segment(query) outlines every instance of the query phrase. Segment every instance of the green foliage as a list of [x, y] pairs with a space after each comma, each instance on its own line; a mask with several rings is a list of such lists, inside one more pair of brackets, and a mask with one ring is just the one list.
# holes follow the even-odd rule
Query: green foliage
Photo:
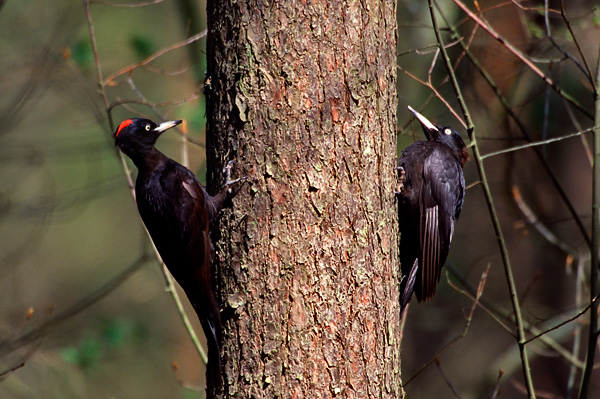
[[202, 390], [183, 389], [181, 392], [181, 398], [184, 399], [199, 399], [204, 397], [204, 393], [203, 390]]
[[543, 38], [545, 34], [545, 32], [542, 28], [542, 27], [537, 24], [533, 22], [531, 22], [527, 24], [527, 26], [528, 30], [531, 36], [532, 36], [539, 39]]
[[85, 369], [90, 368], [96, 365], [112, 350], [124, 347], [128, 345], [141, 344], [147, 339], [147, 329], [131, 320], [127, 319], [107, 319], [94, 331], [88, 332], [86, 336], [82, 338], [78, 344], [65, 347], [60, 352], [62, 358], [65, 362], [79, 367]]
[[148, 36], [138, 34], [134, 34], [130, 39], [129, 43], [137, 58], [142, 59], [148, 58], [151, 55], [156, 51], [156, 46], [152, 39]]
[[206, 124], [206, 120], [204, 108], [204, 103], [205, 102], [201, 101], [200, 106], [201, 109], [199, 111], [197, 107], [192, 107], [186, 110], [184, 116], [187, 121], [188, 125], [188, 129], [194, 131], [203, 131]]
[[84, 38], [79, 40], [70, 48], [71, 52], [71, 58], [80, 69], [85, 70], [90, 69], [93, 64], [93, 54], [91, 44], [89, 38]]
[[78, 346], [69, 346], [61, 351], [61, 355], [64, 361], [82, 368], [87, 368], [91, 367], [97, 363], [102, 354], [102, 349], [100, 343], [97, 338], [89, 336], [91, 337], [86, 337], [80, 342]]
[[131, 337], [133, 333], [134, 329], [134, 324], [130, 320], [118, 319], [109, 319], [104, 322], [102, 328], [102, 336], [108, 347], [117, 348], [123, 345], [126, 338]]

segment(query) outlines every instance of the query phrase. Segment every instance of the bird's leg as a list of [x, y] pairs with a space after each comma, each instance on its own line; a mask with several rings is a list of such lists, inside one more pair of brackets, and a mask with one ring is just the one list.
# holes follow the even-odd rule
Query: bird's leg
[[235, 161], [231, 159], [223, 169], [223, 173], [225, 174], [226, 178], [226, 180], [224, 188], [228, 188], [230, 193], [231, 191], [230, 186], [240, 181], [244, 181], [248, 178], [246, 177], [241, 177], [234, 180], [231, 180], [231, 170]]
[[406, 178], [405, 170], [402, 166], [398, 166], [396, 169], [399, 171], [399, 175], [397, 181], [397, 185], [395, 190], [395, 194], [401, 194], [405, 186], [404, 185]]
[[218, 214], [222, 208], [225, 201], [236, 194], [233, 191], [231, 186], [241, 181], [245, 181], [248, 177], [242, 177], [231, 181], [231, 170], [235, 161], [231, 159], [223, 169], [223, 173], [225, 174], [226, 180], [225, 184], [221, 189], [219, 193], [214, 196], [209, 198], [212, 208], [209, 212], [209, 216], [212, 223], [216, 218]]

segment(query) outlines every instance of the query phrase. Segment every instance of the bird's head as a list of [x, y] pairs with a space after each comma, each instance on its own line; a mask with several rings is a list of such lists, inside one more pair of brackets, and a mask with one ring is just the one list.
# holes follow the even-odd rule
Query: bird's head
[[469, 159], [468, 150], [460, 134], [448, 126], [439, 126], [435, 125], [426, 118], [408, 105], [409, 110], [417, 119], [421, 125], [426, 136], [429, 141], [437, 142], [445, 145], [451, 148], [462, 165]]
[[164, 122], [159, 125], [150, 120], [138, 118], [124, 120], [114, 132], [115, 145], [121, 149], [128, 156], [133, 159], [139, 154], [143, 153], [154, 146], [159, 136], [165, 131], [183, 122], [181, 120]]
[[157, 124], [150, 120], [138, 118], [124, 120], [118, 127], [114, 134], [115, 144], [120, 147], [122, 144], [129, 143], [136, 143], [141, 146], [150, 145], [148, 146], [153, 146], [160, 135], [165, 131], [181, 123], [181, 120], [164, 122], [165, 123]]

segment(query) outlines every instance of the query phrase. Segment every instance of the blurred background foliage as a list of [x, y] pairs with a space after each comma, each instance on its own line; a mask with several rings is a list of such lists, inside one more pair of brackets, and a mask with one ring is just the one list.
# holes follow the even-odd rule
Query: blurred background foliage
[[[182, 146], [182, 136], [174, 131], [162, 137], [158, 148], [179, 161], [184, 147], [189, 151], [190, 168], [205, 179], [203, 86], [205, 65], [203, 39], [170, 51], [99, 86], [85, 3], [71, 0], [0, 0], [0, 229], [0, 374], [0, 398], [203, 398], [203, 366], [177, 314], [139, 218], [113, 144], [111, 121], [105, 109], [110, 106], [113, 124], [131, 116], [187, 120], [185, 132], [192, 145]], [[473, 161], [465, 166], [466, 181], [470, 185], [449, 258], [449, 278], [456, 287], [477, 286], [484, 270], [490, 265], [482, 299], [488, 311], [477, 308], [466, 333], [441, 354], [437, 352], [463, 332], [473, 301], [450, 286], [444, 277], [432, 302], [410, 306], [403, 338], [403, 381], [408, 382], [426, 362], [438, 359], [407, 384], [408, 397], [491, 397], [498, 387], [505, 397], [522, 397], [523, 381], [515, 338], [502, 325], [510, 325], [510, 301], [496, 241]], [[566, 319], [584, 306], [588, 290], [589, 254], [582, 234], [540, 162], [546, 162], [565, 192], [589, 235], [591, 203], [590, 133], [541, 147], [540, 159], [530, 148], [486, 159], [485, 164], [507, 241], [527, 324], [542, 329]], [[478, 28], [449, 0], [438, 6], [457, 32], [444, 34], [458, 77], [474, 122], [482, 154], [526, 143], [522, 131], [472, 64], [464, 57], [457, 40], [468, 43], [473, 55], [490, 74], [533, 141], [556, 137], [591, 127], [591, 119], [555, 93], [500, 44]], [[486, 21], [528, 56], [565, 91], [571, 94], [588, 113], [593, 113], [593, 88], [587, 76], [558, 49], [566, 50], [582, 65], [585, 56], [593, 74], [600, 44], [600, 14], [597, 4], [584, 0], [571, 0], [565, 5], [581, 54], [559, 13], [551, 12], [546, 24], [542, 3], [528, 2], [479, 1]], [[139, 7], [124, 7], [136, 1], [106, 0], [89, 5], [102, 80], [206, 29], [202, 1], [166, 0], [138, 1]], [[467, 139], [461, 124], [424, 83], [429, 82], [455, 111], [459, 109], [445, 69], [435, 51], [435, 39], [426, 2], [402, 0], [398, 3], [398, 103], [399, 150], [424, 136], [405, 108], [409, 103], [435, 122], [454, 125]], [[534, 382], [541, 397], [569, 397], [577, 390], [580, 372], [566, 356], [583, 359], [585, 344], [578, 345], [577, 337], [586, 333], [586, 319], [581, 318], [548, 335], [566, 354], [536, 341], [530, 347]], [[538, 228], [527, 221], [516, 199], [520, 198], [531, 210]], [[551, 243], [538, 226], [552, 232], [562, 244]], [[591, 391], [600, 396], [600, 378], [595, 377]], [[549, 8], [559, 10], [561, 1], [549, 1]], [[556, 46], [547, 37], [549, 26]]]
[[[0, 372], [26, 364], [0, 379], [1, 398], [186, 398], [203, 397], [203, 365], [178, 316], [136, 210], [112, 138], [112, 133], [98, 85], [94, 55], [83, 1], [8, 0], [0, 7], [0, 121], [0, 183]], [[170, 51], [145, 68], [138, 68], [128, 76], [117, 78], [105, 88], [109, 102], [138, 101], [114, 107], [113, 121], [140, 115], [157, 120], [170, 117], [186, 120], [189, 139], [203, 143], [205, 119], [201, 85], [197, 81], [187, 47]], [[144, 7], [115, 7], [92, 3], [90, 8], [100, 63], [105, 77], [193, 34], [176, 1], [165, 1]], [[181, 159], [181, 135], [174, 132], [162, 138], [159, 147], [175, 159]], [[203, 178], [204, 148], [199, 145], [189, 145], [191, 167]], [[151, 108], [140, 101], [165, 104]]]

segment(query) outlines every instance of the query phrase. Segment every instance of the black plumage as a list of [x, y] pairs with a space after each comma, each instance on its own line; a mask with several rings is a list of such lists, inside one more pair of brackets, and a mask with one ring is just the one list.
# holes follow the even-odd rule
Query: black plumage
[[401, 285], [401, 305], [402, 311], [410, 300], [413, 290], [419, 301], [426, 301], [433, 297], [441, 275], [441, 270], [447, 258], [454, 230], [454, 225], [460, 214], [465, 194], [465, 184], [462, 167], [468, 159], [467, 147], [459, 134], [449, 127], [435, 125], [413, 109], [409, 107], [422, 126], [428, 141], [419, 141], [404, 149], [399, 161], [399, 185], [397, 191], [399, 220], [401, 236], [400, 243], [400, 256], [403, 279]]
[[211, 197], [190, 170], [166, 156], [154, 147], [156, 140], [166, 130], [177, 125], [182, 121], [170, 121], [158, 125], [148, 119], [129, 119], [122, 122], [114, 134], [116, 146], [134, 162], [138, 169], [135, 190], [139, 213], [163, 261], [175, 279], [183, 289], [198, 315], [208, 343], [207, 394], [211, 392], [211, 384], [216, 384], [220, 376], [220, 348], [222, 335], [219, 306], [212, 287], [210, 266], [211, 262], [211, 246], [209, 234], [210, 223], [216, 218], [229, 191], [227, 187], [233, 182], [228, 182], [223, 190], [215, 197]]

